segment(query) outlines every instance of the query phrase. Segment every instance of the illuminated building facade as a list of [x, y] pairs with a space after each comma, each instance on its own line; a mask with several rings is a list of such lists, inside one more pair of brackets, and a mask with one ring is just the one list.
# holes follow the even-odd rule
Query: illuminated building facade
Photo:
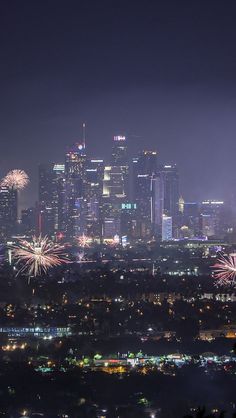
[[202, 235], [208, 237], [212, 237], [223, 238], [226, 231], [225, 206], [223, 201], [213, 200], [206, 200], [201, 203], [200, 224], [200, 230]]
[[133, 185], [134, 201], [137, 205], [137, 209], [139, 214], [140, 232], [140, 238], [149, 238], [152, 234], [152, 179], [154, 175], [157, 171], [157, 153], [154, 151], [143, 151], [137, 158], [133, 158]]
[[88, 159], [87, 161], [85, 173], [85, 193], [84, 197], [86, 202], [87, 207], [86, 212], [86, 231], [89, 236], [96, 238], [100, 238], [102, 225], [101, 224], [101, 213], [102, 197], [103, 187], [104, 165], [104, 161], [101, 159]]
[[53, 163], [49, 164], [41, 164], [39, 167], [39, 196], [38, 219], [38, 232], [46, 235], [53, 236], [59, 231], [64, 231], [65, 229], [65, 166], [64, 164], [56, 164]]
[[135, 239], [139, 238], [139, 232], [140, 234], [139, 227], [137, 205], [136, 203], [132, 203], [126, 202], [128, 203], [122, 203], [121, 206], [121, 236], [127, 236], [127, 238], [129, 242]]
[[3, 186], [0, 189], [0, 237], [3, 241], [7, 238], [11, 237], [11, 235], [16, 233], [17, 225], [17, 201], [18, 203], [17, 194], [17, 190], [11, 189], [7, 187]]
[[162, 217], [162, 241], [168, 241], [172, 239], [173, 238], [172, 227], [172, 217], [164, 215]]
[[[174, 236], [177, 236], [177, 229], [179, 221], [180, 214], [179, 207], [179, 178], [178, 171], [176, 165], [164, 165], [152, 176], [151, 183], [152, 200], [151, 211], [151, 219], [153, 227], [153, 231], [155, 235], [159, 235], [161, 230], [162, 230], [163, 216], [171, 217], [173, 224], [173, 232]], [[182, 211], [184, 206], [181, 206]]]
[[66, 154], [65, 165], [66, 193], [66, 234], [68, 238], [73, 238], [82, 235], [85, 231], [86, 221], [85, 223], [86, 209], [86, 205], [83, 198], [85, 194], [86, 182], [86, 162], [87, 162], [84, 144], [75, 144], [73, 148]]
[[119, 167], [120, 171], [122, 175], [123, 188], [123, 192], [128, 198], [129, 194], [129, 166], [127, 150], [127, 140], [125, 136], [123, 135], [116, 135], [118, 136], [114, 136], [113, 140], [112, 153], [111, 162], [111, 166], [115, 167]]

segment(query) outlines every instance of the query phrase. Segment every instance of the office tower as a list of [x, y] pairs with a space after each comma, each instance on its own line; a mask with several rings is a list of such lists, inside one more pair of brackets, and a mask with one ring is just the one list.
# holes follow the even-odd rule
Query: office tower
[[46, 235], [53, 236], [58, 232], [61, 232], [65, 230], [65, 168], [64, 164], [58, 164], [51, 163], [47, 164], [41, 164], [39, 167], [39, 194], [38, 217], [38, 232]]
[[152, 221], [154, 233], [158, 235], [160, 232], [163, 221], [163, 215], [165, 215], [172, 218], [173, 226], [173, 233], [176, 237], [179, 220], [180, 211], [179, 213], [179, 178], [178, 171], [176, 165], [164, 165], [159, 169], [157, 173], [152, 176], [151, 186], [152, 192]]
[[61, 163], [56, 163], [58, 164], [53, 164], [52, 188], [52, 205], [54, 216], [54, 229], [56, 233], [61, 233], [65, 232], [66, 227], [65, 223], [66, 201], [66, 192], [65, 169], [65, 165]]
[[66, 195], [66, 233], [68, 238], [73, 238], [81, 235], [86, 232], [86, 210], [87, 208], [84, 199], [86, 187], [86, 165], [87, 161], [85, 149], [85, 143], [81, 144], [76, 144], [67, 152], [65, 162]]
[[210, 237], [223, 238], [226, 232], [227, 227], [226, 226], [226, 220], [224, 215], [225, 213], [225, 206], [223, 201], [211, 200], [206, 200], [201, 203], [200, 226], [200, 230], [203, 236]]
[[100, 238], [102, 229], [101, 222], [101, 214], [102, 196], [103, 188], [104, 166], [104, 161], [101, 159], [88, 159], [87, 161], [85, 173], [85, 189], [84, 198], [86, 202], [87, 206], [86, 215], [86, 234], [94, 238]]
[[104, 220], [102, 227], [103, 228], [102, 232], [102, 236], [104, 240], [110, 241], [114, 241], [114, 240], [117, 236], [117, 240], [119, 243], [120, 235], [120, 218], [118, 217], [106, 217]]
[[184, 202], [184, 210], [182, 216], [182, 222], [180, 225], [180, 236], [181, 238], [190, 237], [199, 237], [202, 235], [200, 231], [200, 205], [196, 202]]
[[155, 236], [159, 236], [161, 232], [163, 216], [164, 212], [164, 179], [162, 173], [157, 173], [159, 174], [153, 174], [151, 180], [151, 217], [152, 229]]
[[39, 164], [39, 190], [38, 223], [38, 232], [45, 235], [53, 236], [54, 232], [54, 218], [52, 205], [52, 201], [53, 187], [52, 188], [53, 180], [53, 164], [50, 163], [46, 164]]
[[101, 212], [102, 230], [102, 239], [114, 239], [115, 235], [120, 237], [121, 231], [121, 204], [126, 201], [128, 190], [128, 173], [127, 156], [126, 154], [127, 150], [125, 141], [125, 137], [122, 137], [114, 137], [114, 143], [112, 153], [112, 162], [113, 164], [104, 168], [103, 189], [102, 208]]
[[1, 186], [0, 189], [0, 239], [3, 241], [15, 234], [17, 229], [17, 190], [13, 189], [3, 186]]
[[112, 153], [111, 162], [111, 166], [115, 167], [119, 167], [122, 174], [123, 190], [123, 192], [128, 198], [129, 194], [129, 167], [127, 149], [127, 142], [126, 137], [121, 135], [116, 135], [118, 136], [114, 136], [113, 140]]
[[179, 210], [179, 177], [178, 170], [176, 165], [166, 165], [162, 168], [161, 173], [163, 178], [164, 184], [164, 211], [165, 215], [171, 216], [173, 218], [173, 222], [176, 223], [178, 218]]
[[108, 240], [112, 239], [113, 240], [116, 235], [120, 238], [121, 232], [121, 205], [126, 201], [126, 195], [124, 194], [124, 190], [123, 175], [119, 166], [108, 166], [104, 169], [103, 192], [101, 210], [102, 234], [102, 239]]
[[134, 201], [137, 205], [137, 210], [139, 214], [139, 220], [140, 238], [149, 238], [152, 234], [152, 179], [154, 175], [157, 171], [157, 153], [154, 151], [143, 151], [138, 157], [133, 159], [133, 193]]
[[115, 236], [121, 237], [121, 207], [124, 202], [124, 195], [103, 195], [102, 199], [101, 212], [102, 234], [102, 239], [114, 239]]
[[105, 166], [104, 170], [103, 187], [103, 195], [109, 197], [113, 198], [117, 196], [117, 197], [121, 197], [125, 198], [126, 197], [124, 189], [124, 175], [120, 166]]
[[132, 203], [126, 202], [128, 203], [122, 203], [121, 206], [121, 238], [126, 237], [129, 242], [139, 237], [138, 220], [137, 205], [136, 203]]
[[171, 216], [167, 216], [163, 214], [162, 219], [162, 241], [167, 241], [171, 240], [173, 236], [172, 231], [172, 218]]

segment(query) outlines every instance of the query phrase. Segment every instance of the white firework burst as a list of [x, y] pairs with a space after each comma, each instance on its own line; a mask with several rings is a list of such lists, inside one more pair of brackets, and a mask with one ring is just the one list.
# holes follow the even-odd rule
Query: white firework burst
[[92, 238], [84, 234], [76, 238], [78, 245], [83, 248], [88, 247], [89, 247], [92, 241]]
[[41, 235], [38, 237], [34, 236], [31, 243], [24, 240], [20, 240], [18, 244], [13, 247], [13, 256], [16, 260], [20, 267], [18, 273], [27, 273], [30, 277], [31, 275], [35, 276], [43, 274], [41, 273], [46, 273], [49, 269], [69, 262], [66, 258], [65, 254], [63, 253], [64, 247], [58, 244], [53, 243], [47, 236], [42, 237]]
[[6, 176], [2, 179], [1, 184], [1, 186], [5, 186], [16, 190], [20, 190], [25, 188], [28, 184], [29, 182], [29, 178], [25, 171], [23, 170], [18, 169], [14, 169], [14, 170], [9, 171]]

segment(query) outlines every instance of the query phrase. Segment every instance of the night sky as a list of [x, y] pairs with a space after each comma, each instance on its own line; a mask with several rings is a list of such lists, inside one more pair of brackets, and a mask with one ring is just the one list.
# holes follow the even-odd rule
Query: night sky
[[66, 148], [81, 137], [81, 125], [84, 120], [87, 125], [87, 148], [92, 156], [108, 158], [113, 134], [126, 133], [133, 149], [145, 147], [157, 149], [161, 162], [179, 164], [182, 181], [181, 191], [186, 199], [227, 198], [236, 187], [236, 2], [228, 0], [161, 0], [116, 0], [76, 0], [0, 0], [0, 175], [12, 168], [26, 169], [32, 179], [30, 187], [23, 200], [26, 205], [33, 204], [37, 196], [37, 167], [40, 162], [63, 161]]

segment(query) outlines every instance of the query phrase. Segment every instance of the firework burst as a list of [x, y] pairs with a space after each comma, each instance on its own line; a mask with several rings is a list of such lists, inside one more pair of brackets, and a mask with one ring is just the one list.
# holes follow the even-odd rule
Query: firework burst
[[15, 169], [10, 171], [9, 171], [6, 176], [2, 179], [1, 184], [1, 186], [5, 186], [16, 190], [20, 190], [25, 188], [28, 184], [29, 182], [29, 178], [25, 171], [17, 169]]
[[84, 234], [76, 238], [78, 245], [83, 248], [88, 247], [89, 247], [92, 240], [91, 237], [89, 237]]
[[61, 265], [68, 262], [63, 252], [64, 248], [63, 246], [56, 244], [49, 240], [47, 236], [43, 237], [41, 235], [38, 237], [33, 236], [32, 242], [28, 242], [24, 240], [20, 240], [17, 246], [13, 246], [13, 256], [16, 260], [18, 264], [22, 265], [19, 270], [17, 274], [26, 272], [29, 276], [33, 275], [34, 276], [40, 275], [47, 272], [51, 268]]
[[236, 253], [233, 253], [228, 255], [220, 255], [218, 259], [216, 264], [211, 267], [214, 269], [213, 274], [213, 276], [216, 280], [216, 285], [223, 286], [229, 285], [234, 286], [236, 286]]

